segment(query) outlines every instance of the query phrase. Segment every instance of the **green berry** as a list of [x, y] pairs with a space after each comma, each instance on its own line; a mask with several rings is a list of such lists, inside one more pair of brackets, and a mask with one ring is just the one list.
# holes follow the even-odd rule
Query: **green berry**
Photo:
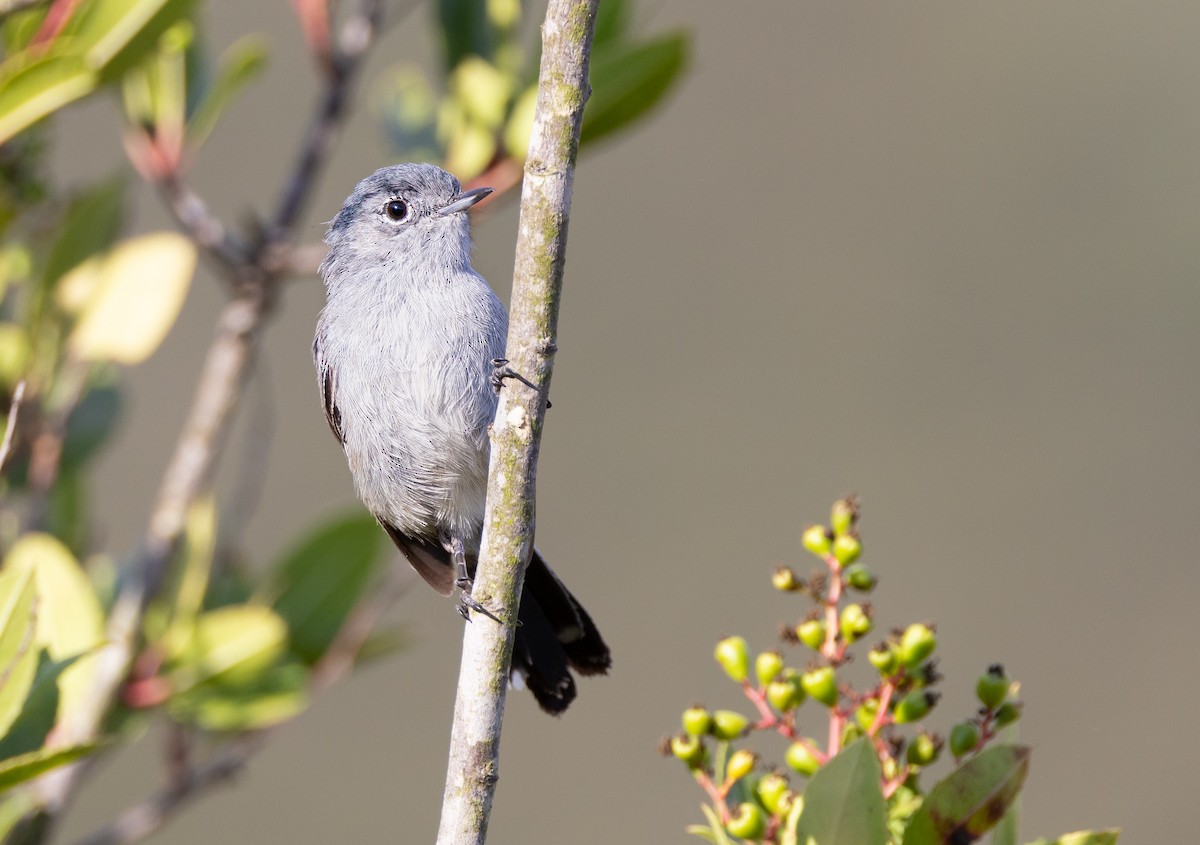
[[921, 623], [913, 623], [904, 631], [897, 649], [897, 656], [902, 666], [908, 669], [914, 668], [923, 662], [936, 648], [936, 635], [929, 627]]
[[670, 742], [671, 753], [693, 769], [700, 767], [703, 762], [705, 749], [703, 743], [699, 737], [684, 734], [673, 737]]
[[906, 753], [906, 758], [908, 763], [915, 766], [928, 766], [936, 760], [942, 747], [942, 741], [937, 737], [923, 732], [914, 737], [909, 744]]
[[894, 649], [889, 645], [884, 643], [868, 652], [868, 660], [877, 670], [881, 676], [886, 677], [893, 675], [898, 667], [899, 663]]
[[802, 535], [802, 544], [810, 552], [818, 557], [824, 558], [830, 552], [832, 540], [829, 531], [825, 526], [815, 525], [806, 528]]
[[838, 702], [839, 694], [835, 670], [831, 667], [827, 666], [811, 670], [801, 675], [801, 685], [807, 695], [827, 706], [832, 707]]
[[896, 704], [893, 713], [894, 721], [899, 724], [911, 723], [923, 719], [930, 711], [938, 699], [938, 693], [926, 690], [913, 690], [900, 699]]
[[745, 749], [737, 749], [730, 757], [726, 765], [726, 779], [728, 783], [739, 780], [752, 772], [758, 762], [757, 757], [754, 753]]
[[853, 563], [845, 568], [842, 574], [844, 580], [849, 587], [861, 592], [870, 592], [877, 585], [877, 578], [867, 567], [860, 563]]
[[708, 734], [712, 728], [712, 716], [705, 708], [698, 706], [693, 706], [684, 711], [682, 715], [682, 725], [685, 732], [692, 736], [702, 736]]
[[780, 712], [785, 713], [790, 711], [801, 705], [805, 699], [806, 695], [799, 677], [789, 669], [782, 677], [778, 677], [766, 686], [766, 697], [771, 706]]
[[812, 749], [815, 745], [815, 741], [809, 739], [802, 742], [794, 742], [785, 753], [785, 762], [789, 768], [806, 777], [811, 777], [821, 766], [821, 762]]
[[1001, 664], [994, 664], [977, 680], [976, 689], [977, 697], [987, 710], [995, 710], [1004, 702], [1008, 694], [1010, 683]]
[[875, 698], [869, 698], [862, 702], [855, 712], [855, 718], [858, 724], [865, 732], [869, 732], [871, 728], [874, 724], [879, 711], [879, 701]]
[[806, 620], [796, 627], [797, 638], [806, 646], [816, 651], [820, 651], [826, 639], [826, 627], [823, 620], [814, 618]]
[[741, 683], [746, 680], [749, 670], [749, 650], [745, 639], [739, 636], [732, 636], [725, 638], [718, 642], [714, 652], [714, 657], [721, 665], [728, 676], [736, 682]]
[[772, 576], [772, 584], [775, 589], [784, 592], [793, 592], [802, 589], [803, 585], [793, 570], [785, 566], [780, 566], [774, 572]]
[[712, 713], [712, 733], [717, 739], [727, 741], [740, 737], [749, 725], [749, 719], [745, 716], [734, 711], [726, 710], [718, 710]]
[[865, 732], [857, 723], [851, 722], [846, 724], [841, 735], [841, 746], [845, 747], [864, 736]]
[[1006, 701], [997, 710], [995, 716], [995, 721], [998, 726], [1002, 727], [1017, 721], [1020, 717], [1023, 706], [1022, 702]]
[[869, 634], [872, 629], [873, 625], [868, 608], [862, 604], [852, 603], [845, 606], [842, 610], [840, 618], [840, 623], [842, 634], [847, 643], [852, 643]]
[[980, 726], [970, 720], [956, 724], [952, 729], [949, 738], [949, 747], [951, 752], [956, 758], [961, 757], [975, 750], [979, 745], [981, 738]]
[[842, 534], [835, 537], [832, 547], [833, 555], [842, 566], [853, 563], [861, 555], [862, 549], [861, 541], [854, 534]]
[[783, 656], [778, 652], [763, 652], [758, 655], [755, 662], [755, 670], [760, 686], [766, 686], [777, 676], [784, 666]]
[[766, 829], [767, 819], [763, 811], [757, 804], [750, 802], [744, 802], [738, 806], [735, 812], [726, 825], [727, 830], [733, 835], [741, 839], [754, 841], [761, 839]]
[[831, 525], [835, 536], [841, 536], [852, 532], [858, 519], [859, 510], [857, 498], [852, 495], [835, 501], [831, 511]]
[[763, 806], [774, 816], [779, 817], [786, 813], [790, 802], [790, 794], [789, 785], [786, 777], [780, 774], [772, 772], [761, 777], [755, 786], [755, 795]]

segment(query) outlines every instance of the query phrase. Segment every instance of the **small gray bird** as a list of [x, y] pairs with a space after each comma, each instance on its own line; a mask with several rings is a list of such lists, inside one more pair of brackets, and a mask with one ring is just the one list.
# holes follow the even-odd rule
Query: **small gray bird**
[[[359, 183], [331, 224], [326, 240], [330, 248], [321, 268], [328, 299], [319, 319], [313, 349], [321, 397], [329, 426], [345, 452], [357, 494], [417, 572], [443, 596], [462, 588], [460, 610], [486, 610], [469, 598], [469, 587], [481, 539], [489, 459], [488, 429], [497, 408], [497, 379], [514, 375], [503, 366], [508, 314], [487, 283], [472, 267], [468, 209], [491, 192], [490, 187], [463, 192], [457, 178], [430, 164], [404, 164], [381, 169]], [[569, 667], [586, 676], [608, 671], [611, 656], [591, 617], [534, 550], [526, 575], [513, 654], [513, 671], [548, 713], [562, 713], [577, 694]]]

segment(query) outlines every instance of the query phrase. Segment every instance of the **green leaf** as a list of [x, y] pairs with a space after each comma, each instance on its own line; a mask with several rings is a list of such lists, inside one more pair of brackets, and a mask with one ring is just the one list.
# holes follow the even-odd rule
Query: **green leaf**
[[619, 40], [628, 33], [630, 17], [630, 4], [625, 0], [604, 0], [599, 6], [594, 27], [593, 48], [593, 53]]
[[42, 749], [37, 751], [0, 761], [0, 792], [39, 776], [47, 771], [76, 761], [94, 752], [100, 745], [94, 742], [53, 749]]
[[145, 622], [146, 638], [152, 642], [161, 642], [169, 651], [174, 643], [186, 643], [194, 630], [197, 617], [204, 606], [213, 564], [217, 535], [217, 517], [214, 496], [207, 495], [195, 502], [189, 510], [181, 553], [182, 565], [173, 567], [170, 580], [160, 593], [159, 599], [148, 611]]
[[273, 567], [267, 589], [273, 607], [287, 623], [291, 636], [291, 651], [305, 663], [315, 663], [330, 646], [348, 615], [360, 599], [382, 562], [383, 535], [375, 521], [368, 516], [355, 514], [322, 527], [306, 537]]
[[454, 69], [466, 56], [475, 55], [489, 60], [493, 59], [497, 48], [498, 35], [495, 26], [488, 16], [486, 0], [438, 0], [437, 9], [439, 26], [443, 44], [445, 67], [448, 72]]
[[122, 222], [122, 210], [125, 182], [121, 176], [115, 176], [86, 190], [74, 198], [57, 228], [58, 234], [50, 251], [43, 274], [43, 285], [50, 289], [68, 272], [92, 257], [109, 249], [115, 241]]
[[5, 142], [42, 119], [94, 90], [97, 81], [95, 75], [80, 56], [52, 50], [36, 58], [20, 55], [12, 57], [0, 67], [0, 144]]
[[37, 642], [46, 649], [51, 660], [57, 662], [66, 661], [89, 654], [64, 670], [56, 682], [62, 699], [58, 709], [59, 723], [64, 726], [64, 735], [69, 741], [74, 735], [76, 714], [86, 709], [91, 696], [96, 666], [96, 655], [92, 653], [105, 639], [103, 612], [89, 579], [68, 549], [57, 539], [47, 534], [31, 533], [20, 538], [6, 555], [4, 567], [16, 571], [33, 571], [38, 600], [37, 623]]
[[5, 735], [16, 720], [33, 684], [38, 661], [35, 640], [35, 607], [36, 589], [31, 573], [6, 570], [0, 574], [0, 736]]
[[1011, 805], [994, 829], [992, 834], [991, 845], [1018, 845], [1018, 840], [1020, 820], [1020, 801], [1018, 797]]
[[103, 259], [89, 301], [68, 339], [69, 348], [78, 359], [92, 361], [109, 361], [129, 365], [140, 363], [152, 354], [176, 320], [190, 286], [196, 264], [196, 248], [191, 240], [177, 233], [160, 232], [124, 241]]
[[176, 720], [214, 731], [241, 731], [265, 728], [291, 718], [303, 711], [307, 704], [307, 670], [295, 662], [274, 667], [251, 683], [242, 685], [216, 683], [202, 685], [183, 695], [173, 698], [169, 704], [170, 713]]
[[0, 842], [9, 842], [9, 835], [20, 821], [37, 807], [37, 799], [27, 790], [7, 794], [0, 799]]
[[225, 108], [231, 103], [239, 91], [260, 74], [266, 65], [267, 49], [262, 39], [255, 36], [247, 36], [238, 40], [226, 50], [221, 60], [220, 67], [212, 84], [207, 87], [192, 113], [187, 125], [188, 144], [194, 150], [200, 146], [212, 131]]
[[93, 0], [83, 5], [64, 30], [63, 39], [68, 40], [73, 50], [82, 54], [91, 68], [103, 72], [104, 82], [116, 79], [150, 53], [156, 46], [159, 38], [173, 25], [188, 16], [195, 0]]
[[941, 781], [928, 793], [922, 806], [912, 818], [903, 840], [903, 845], [947, 845], [951, 843], [974, 841], [998, 823], [1016, 799], [1028, 772], [1030, 753], [1028, 746], [1002, 745], [990, 748], [969, 760]]
[[661, 101], [678, 80], [687, 63], [688, 53], [688, 36], [681, 31], [639, 43], [618, 42], [593, 54], [590, 68], [590, 79], [593, 90], [585, 109], [581, 133], [581, 144], [592, 143], [638, 120]]
[[0, 759], [34, 752], [45, 744], [57, 721], [60, 708], [59, 678], [65, 670], [86, 655], [77, 655], [61, 661], [52, 661], [43, 649], [37, 656], [34, 682], [18, 717], [0, 743]]
[[[707, 829], [698, 826], [693, 826], [687, 831], [701, 836], [715, 845], [734, 845], [734, 841], [730, 837], [722, 824], [716, 811], [705, 803], [700, 807], [709, 824]], [[708, 830], [708, 836], [699, 832], [704, 830]]]
[[120, 393], [115, 384], [101, 383], [91, 388], [72, 411], [68, 419], [62, 454], [62, 472], [70, 474], [81, 469], [103, 443], [107, 441], [115, 429], [120, 416], [122, 402]]
[[797, 829], [797, 840], [800, 845], [886, 845], [888, 838], [884, 800], [880, 784], [881, 770], [874, 746], [870, 740], [860, 740], [851, 744], [830, 760], [814, 775], [804, 792], [804, 808], [799, 818]]
[[210, 681], [235, 686], [253, 683], [279, 660], [287, 648], [287, 628], [283, 619], [270, 608], [252, 604], [226, 606], [197, 616], [194, 627], [185, 641], [167, 645], [174, 650], [168, 656], [172, 689], [183, 692]]
[[1082, 831], [1066, 834], [1054, 840], [1042, 839], [1037, 840], [1029, 845], [1116, 845], [1120, 831], [1119, 829], [1110, 829], [1101, 831]]

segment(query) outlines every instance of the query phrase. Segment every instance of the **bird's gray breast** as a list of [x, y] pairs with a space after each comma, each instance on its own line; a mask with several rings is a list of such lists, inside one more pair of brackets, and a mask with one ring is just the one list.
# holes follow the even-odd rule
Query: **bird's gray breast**
[[346, 453], [357, 491], [369, 509], [407, 535], [437, 540], [445, 530], [476, 540], [481, 528], [486, 488], [489, 427], [498, 401], [490, 384], [491, 360], [503, 355], [507, 326], [506, 313], [484, 280], [472, 271], [400, 287], [390, 286], [389, 296], [378, 296], [381, 286], [361, 285], [331, 294], [318, 329], [323, 354], [336, 374], [338, 406]]

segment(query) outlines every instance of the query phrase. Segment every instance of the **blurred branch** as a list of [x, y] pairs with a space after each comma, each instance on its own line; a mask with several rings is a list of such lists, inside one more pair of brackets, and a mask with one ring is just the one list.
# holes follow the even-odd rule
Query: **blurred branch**
[[[164, 180], [164, 190], [185, 227], [224, 261], [236, 294], [219, 315], [214, 339], [206, 356], [190, 411], [164, 476], [141, 550], [126, 571], [109, 617], [109, 644], [98, 656], [94, 691], [88, 712], [80, 715], [80, 724], [86, 726], [80, 739], [94, 737], [127, 675], [138, 644], [144, 610], [162, 584], [166, 567], [184, 531], [188, 510], [207, 486], [258, 350], [262, 325], [272, 309], [283, 272], [287, 267], [288, 240], [313, 190], [348, 101], [348, 87], [373, 37], [383, 0], [361, 0], [340, 25], [333, 62], [336, 72], [327, 75], [311, 123], [301, 142], [301, 152], [286, 185], [269, 237], [244, 258], [227, 248], [229, 242], [220, 223], [208, 213], [203, 203], [178, 180]], [[44, 796], [48, 813], [58, 812], [72, 792], [82, 769], [75, 766], [56, 772], [47, 781]], [[200, 782], [209, 783], [228, 776], [228, 768], [215, 764], [203, 770]], [[168, 810], [187, 796], [175, 791], [161, 803]]]
[[2, 441], [0, 441], [0, 470], [2, 470], [11, 452], [17, 419], [26, 389], [26, 382], [22, 379], [16, 386], [13, 393]]
[[[551, 0], [542, 29], [543, 43], [535, 114], [524, 178], [506, 356], [523, 379], [504, 382], [492, 428], [487, 506], [473, 596], [498, 611], [504, 623], [479, 622], [466, 626], [438, 843], [442, 845], [483, 845], [499, 770], [499, 743], [515, 626], [526, 564], [532, 552], [537, 459], [553, 365], [573, 176], [584, 106], [589, 95], [588, 70], [598, 0]], [[525, 385], [531, 382], [538, 387], [532, 392]]]
[[[284, 726], [280, 726], [244, 735], [230, 742], [212, 759], [193, 767], [173, 770], [169, 786], [125, 810], [113, 821], [89, 835], [77, 841], [76, 845], [124, 845], [141, 840], [160, 829], [173, 814], [211, 789], [228, 781], [239, 773], [254, 755], [266, 747], [268, 739]], [[383, 584], [358, 605], [343, 623], [329, 649], [311, 672], [311, 689], [314, 694], [321, 693], [345, 679], [353, 668], [357, 656], [382, 617], [403, 591], [410, 578], [410, 572], [406, 563], [396, 560]], [[172, 763], [180, 759], [173, 755]]]

